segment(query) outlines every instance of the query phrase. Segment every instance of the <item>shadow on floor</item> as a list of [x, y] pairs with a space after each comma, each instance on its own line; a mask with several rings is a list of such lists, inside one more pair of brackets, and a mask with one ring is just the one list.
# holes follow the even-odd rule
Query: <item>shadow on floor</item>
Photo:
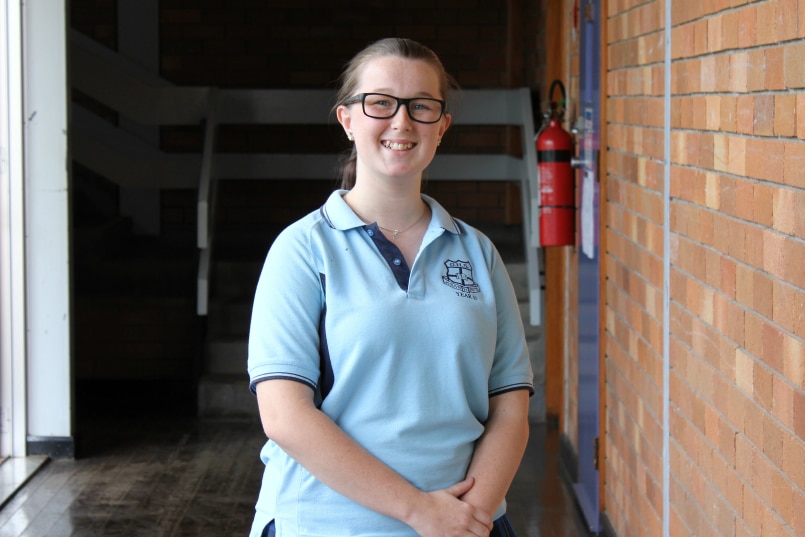
[[[198, 419], [169, 409], [138, 414], [132, 411], [116, 417], [107, 406], [87, 409], [79, 424], [83, 455], [74, 460], [53, 460], [46, 463], [33, 477], [0, 511], [0, 537], [159, 536], [246, 536], [251, 522], [253, 507], [260, 484], [262, 465], [258, 457], [264, 438], [258, 419]], [[527, 452], [508, 496], [510, 518], [518, 537], [569, 537], [586, 536], [577, 508], [561, 476], [559, 461], [559, 435], [557, 429], [533, 424]]]

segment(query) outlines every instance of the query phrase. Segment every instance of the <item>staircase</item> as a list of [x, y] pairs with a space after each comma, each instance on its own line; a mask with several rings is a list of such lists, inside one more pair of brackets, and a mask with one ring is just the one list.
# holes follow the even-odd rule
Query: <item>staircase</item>
[[[227, 259], [216, 261], [208, 317], [204, 372], [200, 381], [198, 406], [201, 416], [257, 416], [256, 398], [248, 391], [248, 377], [246, 373], [248, 331], [253, 295], [263, 260], [258, 251], [245, 247], [232, 249], [230, 254], [220, 254]], [[525, 328], [527, 342], [535, 375], [535, 386], [544, 386], [544, 367], [545, 363], [543, 327], [530, 325], [529, 285], [521, 231], [517, 228], [497, 226], [483, 228], [499, 249], [509, 272], [517, 295]], [[530, 401], [530, 417], [533, 422], [545, 421], [545, 391], [538, 388]], [[242, 243], [244, 234], [240, 234]]]
[[[215, 88], [174, 86], [74, 32], [71, 42], [71, 86], [106, 110], [102, 115], [73, 104], [70, 138], [75, 162], [120, 187], [188, 190], [197, 194], [196, 219], [195, 255], [191, 256], [197, 264], [195, 283], [196, 314], [205, 326], [203, 350], [199, 362], [198, 408], [202, 415], [253, 415], [257, 408], [246, 377], [246, 343], [252, 298], [258, 274], [273, 231], [255, 236], [253, 231], [229, 234], [216, 223], [219, 183], [233, 179], [256, 181], [275, 179], [301, 181], [331, 178], [339, 154], [223, 153], [216, 148], [219, 125], [332, 125], [330, 90], [220, 90]], [[429, 181], [518, 181], [522, 195], [524, 222], [511, 272], [517, 277], [530, 344], [540, 348], [540, 331], [530, 323], [541, 324], [541, 293], [539, 272], [537, 175], [531, 95], [529, 88], [466, 90], [451, 104], [454, 125], [513, 127], [511, 132], [519, 132], [521, 156], [506, 154], [451, 154], [442, 150], [428, 169]], [[202, 153], [168, 153], [119, 129], [103, 115], [119, 116], [143, 125], [202, 127]], [[234, 252], [254, 252], [252, 256], [234, 255]], [[230, 239], [240, 247], [231, 248]]]
[[247, 359], [247, 344], [252, 302], [265, 251], [259, 247], [260, 241], [254, 240], [252, 244], [228, 255], [224, 252], [219, 252], [214, 265], [210, 299], [207, 317], [207, 325], [202, 374], [199, 382], [198, 407], [201, 416], [257, 416], [257, 406], [255, 396], [248, 390]]

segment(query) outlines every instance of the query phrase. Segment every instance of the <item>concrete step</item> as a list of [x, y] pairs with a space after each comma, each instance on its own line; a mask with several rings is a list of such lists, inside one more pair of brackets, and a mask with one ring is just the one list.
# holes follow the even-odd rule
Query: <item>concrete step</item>
[[208, 338], [213, 339], [221, 337], [231, 337], [235, 336], [247, 338], [250, 324], [252, 305], [252, 301], [243, 298], [230, 300], [215, 299], [210, 303], [207, 318], [207, 322]]
[[253, 298], [260, 272], [262, 268], [262, 262], [251, 260], [219, 260], [214, 263], [211, 286], [213, 299], [225, 300], [242, 299], [250, 302]]
[[248, 339], [244, 337], [233, 336], [228, 338], [222, 337], [207, 341], [207, 348], [205, 353], [204, 368], [204, 373], [216, 375], [238, 375], [245, 374], [247, 369], [248, 343]]
[[[208, 323], [208, 341], [205, 356], [204, 374], [199, 385], [199, 413], [204, 416], [241, 415], [253, 415], [257, 413], [256, 401], [248, 389], [248, 380], [246, 372], [248, 351], [248, 326], [250, 318], [253, 293], [262, 262], [230, 260], [221, 263], [216, 279], [218, 292], [211, 302]], [[536, 392], [530, 401], [529, 415], [532, 422], [542, 422], [545, 418], [544, 376], [545, 364], [543, 326], [531, 326], [529, 316], [529, 294], [526, 263], [519, 259], [510, 259], [506, 264], [518, 299], [535, 377]]]
[[223, 374], [206, 374], [200, 379], [198, 393], [198, 410], [200, 417], [254, 417], [259, 415], [256, 398], [249, 389], [249, 381], [246, 373], [229, 375]]

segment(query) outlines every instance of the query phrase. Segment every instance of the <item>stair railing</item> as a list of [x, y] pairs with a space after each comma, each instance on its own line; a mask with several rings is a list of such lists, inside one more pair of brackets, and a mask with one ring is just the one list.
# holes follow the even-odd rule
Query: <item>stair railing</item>
[[198, 195], [197, 210], [197, 245], [199, 249], [199, 264], [197, 280], [197, 314], [201, 316], [207, 315], [209, 306], [211, 264], [214, 236], [213, 232], [214, 228], [218, 178], [215, 168], [215, 150], [217, 139], [218, 126], [217, 111], [217, 90], [211, 89], [208, 99], [208, 113], [205, 122], [204, 139]]
[[[329, 90], [229, 90], [200, 87], [176, 87], [140, 69], [123, 57], [74, 32], [71, 50], [72, 86], [113, 110], [139, 123], [161, 125], [198, 125], [204, 121], [204, 142], [202, 156], [164, 153], [82, 110], [76, 108], [71, 139], [74, 159], [120, 185], [165, 188], [197, 188], [197, 244], [200, 251], [197, 281], [197, 313], [204, 316], [208, 313], [217, 183], [227, 178], [252, 179], [319, 179], [333, 177], [339, 154], [237, 154], [217, 153], [215, 149], [219, 126], [227, 124], [299, 125], [330, 124], [334, 121], [330, 112], [333, 95]], [[463, 90], [450, 102], [454, 125], [489, 125], [519, 127], [522, 157], [503, 154], [437, 155], [428, 170], [428, 180], [519, 181], [521, 192], [531, 324], [541, 324], [541, 282], [539, 270], [539, 236], [538, 177], [530, 89]]]

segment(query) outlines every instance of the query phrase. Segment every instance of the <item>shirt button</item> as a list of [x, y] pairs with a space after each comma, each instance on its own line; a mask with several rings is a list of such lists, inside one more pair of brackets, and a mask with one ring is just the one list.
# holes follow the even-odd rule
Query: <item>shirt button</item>
[[374, 235], [374, 231], [370, 229], [369, 230], [368, 228], [367, 233], [370, 237], [373, 237]]
[[395, 266], [400, 266], [402, 262], [399, 258], [394, 258], [392, 261]]

